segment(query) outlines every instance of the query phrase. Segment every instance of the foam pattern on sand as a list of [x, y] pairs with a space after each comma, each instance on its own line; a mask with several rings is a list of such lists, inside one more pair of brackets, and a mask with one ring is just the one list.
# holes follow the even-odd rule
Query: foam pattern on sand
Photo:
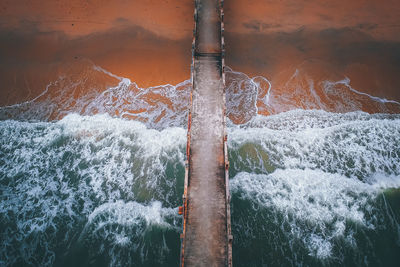
[[[108, 114], [113, 117], [123, 118], [140, 121], [148, 127], [158, 129], [164, 129], [168, 127], [186, 127], [190, 100], [191, 82], [187, 80], [175, 85], [168, 84], [145, 88], [141, 88], [134, 82], [127, 78], [119, 77], [88, 61], [83, 61], [81, 65], [73, 66], [66, 70], [55, 80], [50, 82], [41, 94], [31, 100], [13, 105], [0, 107], [0, 119], [37, 120], [48, 121], [59, 120], [71, 113], [76, 113], [83, 115]], [[344, 113], [362, 110], [372, 113], [400, 113], [400, 102], [377, 97], [358, 91], [352, 87], [348, 78], [337, 81], [324, 80], [320, 81], [315, 81], [307, 75], [296, 71], [284, 85], [275, 85], [263, 76], [250, 77], [245, 74], [226, 67], [226, 109], [228, 118], [235, 124], [242, 124], [248, 122], [258, 115], [266, 115], [275, 114], [301, 108], [307, 110], [318, 109], [327, 111]], [[110, 87], [111, 80], [115, 82]]]

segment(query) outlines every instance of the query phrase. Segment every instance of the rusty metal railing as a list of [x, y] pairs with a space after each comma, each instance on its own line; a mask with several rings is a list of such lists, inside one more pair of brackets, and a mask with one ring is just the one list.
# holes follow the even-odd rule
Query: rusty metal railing
[[180, 266], [184, 267], [184, 260], [185, 246], [184, 248], [185, 243], [184, 241], [186, 232], [188, 213], [188, 188], [190, 181], [189, 173], [190, 155], [191, 132], [192, 110], [194, 79], [195, 70], [194, 67], [196, 38], [197, 24], [197, 0], [195, 0], [194, 17], [194, 25], [192, 43], [191, 77], [191, 82], [192, 84], [190, 94], [190, 101], [189, 105], [190, 105], [188, 117], [187, 142], [186, 150], [185, 173], [184, 182], [183, 205], [183, 219], [182, 217], [183, 225], [183, 230], [180, 236], [181, 243], [180, 262]]
[[231, 230], [231, 221], [230, 204], [231, 196], [230, 198], [229, 181], [229, 166], [228, 149], [226, 127], [226, 88], [225, 65], [225, 51], [224, 28], [224, 11], [223, 7], [224, 3], [224, 0], [220, 1], [221, 39], [221, 61], [222, 77], [222, 81], [224, 89], [223, 97], [224, 113], [223, 119], [224, 129], [224, 160], [225, 172], [226, 206], [226, 218], [227, 240], [227, 248], [228, 252], [227, 259], [227, 266], [232, 267], [233, 263], [232, 262], [232, 250], [233, 236]]
[[[223, 23], [224, 13], [223, 8], [224, 0], [220, 0], [221, 39], [221, 75], [223, 87], [223, 107], [224, 105], [223, 117], [224, 133], [223, 138], [224, 160], [225, 175], [226, 213], [227, 246], [227, 259], [226, 266], [232, 267], [232, 248], [233, 238], [231, 230], [231, 224], [230, 201], [231, 200], [229, 186], [229, 164], [226, 127], [226, 99], [225, 60], [225, 52], [224, 29], [224, 21]], [[198, 0], [195, 0], [194, 17], [194, 26], [192, 44], [191, 80], [192, 85], [190, 95], [190, 105], [188, 117], [187, 143], [186, 152], [185, 171], [182, 216], [183, 214], [183, 230], [180, 236], [181, 242], [180, 262], [180, 266], [184, 266], [185, 243], [184, 241], [186, 232], [188, 213], [188, 188], [190, 185], [190, 157], [191, 151], [190, 147], [191, 141], [191, 132], [192, 112], [194, 80], [195, 72], [196, 41], [197, 21], [197, 6]]]

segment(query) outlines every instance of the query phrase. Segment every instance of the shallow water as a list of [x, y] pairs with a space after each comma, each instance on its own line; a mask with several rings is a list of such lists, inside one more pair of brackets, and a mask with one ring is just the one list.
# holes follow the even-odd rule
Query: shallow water
[[[177, 213], [183, 191], [184, 164], [186, 147], [186, 113], [189, 83], [184, 82], [176, 86], [169, 85], [143, 89], [126, 79], [120, 78], [120, 84], [103, 92], [96, 91], [96, 82], [90, 84], [94, 89], [74, 98], [73, 84], [87, 85], [84, 80], [66, 81], [67, 75], [34, 100], [0, 109], [0, 195], [0, 266], [176, 266], [179, 262], [181, 218]], [[244, 74], [231, 71], [228, 75], [228, 131], [232, 201], [233, 247], [234, 264], [238, 266], [283, 265], [326, 266], [395, 266], [400, 259], [400, 114], [373, 114], [357, 111], [352, 105], [361, 101], [366, 105], [391, 109], [381, 100], [354, 93], [333, 111], [308, 110], [295, 99], [284, 98], [287, 108], [278, 111], [280, 98], [264, 77], [249, 78]], [[302, 103], [314, 103], [315, 97], [306, 99]], [[310, 104], [309, 108], [324, 109]], [[93, 69], [107, 74], [103, 69]]]

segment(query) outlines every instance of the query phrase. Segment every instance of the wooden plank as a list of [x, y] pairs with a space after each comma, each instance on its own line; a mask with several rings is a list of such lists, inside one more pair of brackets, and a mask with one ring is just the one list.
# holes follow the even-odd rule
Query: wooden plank
[[232, 266], [232, 240], [230, 218], [229, 174], [228, 169], [227, 146], [225, 134], [225, 82], [223, 70], [223, 26], [222, 22], [223, 14], [221, 1], [213, 0], [196, 0], [194, 41], [192, 47], [192, 77], [193, 89], [191, 95], [191, 107], [188, 125], [188, 143], [187, 154], [189, 169], [185, 175], [184, 206], [184, 222], [182, 238], [181, 261], [181, 266]]

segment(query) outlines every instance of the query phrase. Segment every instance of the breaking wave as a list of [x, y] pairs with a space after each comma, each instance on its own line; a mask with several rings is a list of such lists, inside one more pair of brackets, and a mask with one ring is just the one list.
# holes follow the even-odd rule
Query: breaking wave
[[[0, 234], [2, 241], [0, 248], [0, 266], [150, 266], [175, 265], [179, 263], [181, 220], [176, 209], [182, 203], [187, 117], [191, 84], [188, 80], [179, 84], [141, 88], [128, 79], [116, 76], [88, 62], [76, 75], [65, 74], [49, 84], [43, 93], [30, 101], [0, 108]], [[314, 81], [296, 71], [283, 88], [278, 88], [265, 77], [252, 77], [227, 69], [227, 101], [229, 153], [231, 183], [234, 263], [239, 266], [282, 265], [308, 266], [339, 265], [395, 266], [399, 260], [400, 236], [400, 115], [383, 113], [400, 113], [400, 103], [365, 94], [351, 87], [349, 78], [339, 81]], [[117, 84], [106, 87], [110, 80]]]
[[[255, 119], [247, 124], [230, 128], [230, 157], [231, 189], [233, 193], [233, 221], [235, 225], [238, 250], [246, 250], [249, 240], [256, 240], [262, 243], [258, 249], [259, 256], [267, 257], [270, 263], [297, 265], [339, 264], [345, 262], [349, 265], [382, 265], [382, 255], [376, 255], [377, 247], [373, 240], [376, 233], [383, 235], [388, 239], [384, 247], [391, 247], [393, 253], [400, 248], [400, 239], [399, 214], [387, 205], [387, 197], [392, 202], [399, 202], [400, 174], [400, 115], [369, 114], [360, 112], [341, 114], [334, 114], [322, 111], [295, 110], [277, 115]], [[267, 251], [273, 251], [275, 257], [271, 258], [266, 256]], [[244, 202], [251, 206], [251, 210], [243, 208]], [[372, 255], [368, 255], [367, 251], [373, 251]], [[258, 258], [258, 265], [263, 262]], [[397, 203], [393, 209], [399, 208]], [[284, 257], [291, 254], [291, 258]]]
[[[178, 248], [170, 245], [179, 245], [177, 207], [181, 200], [184, 166], [185, 130], [181, 128], [169, 128], [162, 131], [147, 129], [142, 123], [111, 118], [107, 115], [99, 115], [88, 117], [76, 115], [69, 115], [57, 122], [40, 122], [34, 123], [14, 121], [5, 121], [0, 124], [0, 179], [1, 185], [0, 218], [2, 242], [0, 252], [0, 257], [6, 265], [26, 264], [36, 266], [51, 266], [69, 259], [77, 257], [81, 260], [98, 257], [95, 266], [125, 266], [166, 260], [158, 256], [171, 251], [179, 253]], [[165, 243], [154, 245], [145, 239], [159, 231]], [[104, 263], [98, 262], [103, 252], [110, 255]], [[75, 249], [89, 251], [87, 255], [75, 254]], [[72, 264], [76, 266], [85, 266], [85, 261]]]

